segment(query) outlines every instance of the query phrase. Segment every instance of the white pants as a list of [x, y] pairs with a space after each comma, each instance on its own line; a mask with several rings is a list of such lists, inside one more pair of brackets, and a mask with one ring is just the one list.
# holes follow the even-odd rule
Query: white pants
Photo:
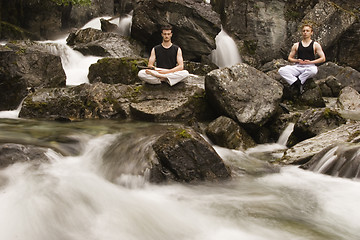
[[288, 65], [280, 68], [278, 72], [287, 82], [291, 85], [297, 81], [298, 78], [303, 85], [309, 77], [310, 78], [316, 75], [318, 71], [318, 67], [314, 64], [300, 65], [302, 64], [297, 64], [293, 65]]
[[149, 70], [155, 75], [148, 74], [147, 75], [146, 70], [140, 70], [138, 73], [138, 77], [142, 80], [150, 84], [161, 84], [161, 83], [163, 79], [167, 79], [169, 81], [165, 81], [167, 82], [172, 86], [180, 82], [189, 76], [189, 72], [187, 70], [183, 70], [172, 73], [165, 74], [161, 74], [156, 71], [152, 70]]

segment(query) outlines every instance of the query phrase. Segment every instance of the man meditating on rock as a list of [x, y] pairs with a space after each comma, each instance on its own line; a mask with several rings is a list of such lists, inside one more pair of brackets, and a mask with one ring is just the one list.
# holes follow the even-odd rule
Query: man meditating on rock
[[[167, 82], [171, 86], [185, 79], [189, 74], [187, 70], [184, 70], [183, 58], [181, 48], [171, 42], [172, 32], [172, 26], [166, 25], [161, 28], [162, 43], [152, 48], [148, 63], [148, 69], [144, 69], [139, 71], [138, 76], [140, 79], [150, 84], [161, 84], [161, 82]], [[156, 61], [156, 67], [154, 66]]]
[[[296, 64], [292, 65], [288, 65], [280, 68], [278, 72], [290, 85], [294, 84], [299, 86], [299, 91], [301, 95], [304, 91], [303, 86], [307, 79], [312, 77], [316, 75], [318, 71], [316, 64], [321, 63], [325, 61], [325, 55], [320, 44], [311, 39], [311, 37], [313, 34], [313, 29], [312, 25], [308, 24], [304, 24], [302, 27], [302, 40], [294, 44], [291, 49], [290, 53], [288, 57], [288, 61]], [[316, 53], [319, 56], [316, 59]]]

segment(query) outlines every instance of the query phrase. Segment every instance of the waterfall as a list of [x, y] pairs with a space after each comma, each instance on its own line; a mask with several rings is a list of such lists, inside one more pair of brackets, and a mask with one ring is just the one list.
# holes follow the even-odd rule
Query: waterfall
[[123, 17], [121, 17], [119, 23], [120, 35], [125, 36], [130, 36], [131, 31], [132, 19], [133, 11], [131, 11], [131, 13], [126, 15]]
[[289, 124], [288, 125], [280, 136], [277, 142], [277, 143], [281, 145], [286, 146], [288, 140], [290, 136], [293, 131], [295, 123], [291, 123]]
[[3, 118], [14, 119], [18, 118], [18, 116], [20, 112], [22, 106], [22, 102], [17, 108], [18, 109], [5, 111], [0, 111], [0, 119]]
[[238, 63], [242, 62], [237, 46], [233, 39], [222, 29], [219, 33], [215, 38], [216, 44], [216, 49], [212, 51], [211, 55], [210, 55], [212, 62], [218, 66], [219, 67], [229, 67]]
[[97, 62], [102, 57], [89, 56], [85, 56], [79, 52], [74, 50], [66, 44], [66, 37], [57, 40], [51, 41], [51, 40], [39, 42], [44, 44], [44, 45], [52, 54], [60, 56], [63, 68], [65, 72], [66, 76], [66, 85], [70, 86], [79, 85], [83, 83], [89, 83], [88, 77], [87, 77], [90, 65]]
[[[66, 40], [67, 36], [66, 36], [54, 41], [44, 41], [41, 43], [45, 43], [50, 52], [61, 57], [62, 63], [66, 76], [66, 85], [72, 86], [75, 85], [79, 85], [83, 83], [89, 83], [88, 77], [87, 77], [90, 65], [96, 63], [102, 57], [90, 56], [85, 56], [79, 52], [74, 50], [66, 44]], [[132, 15], [126, 17], [119, 22], [119, 18], [113, 18], [110, 22], [115, 24], [119, 26], [121, 32], [125, 33], [130, 31], [129, 18], [131, 22]], [[96, 29], [101, 30], [101, 26], [100, 21], [101, 18], [107, 19], [111, 18], [108, 15], [103, 17], [99, 17], [92, 20], [85, 24], [81, 29], [92, 28]], [[127, 23], [122, 23], [124, 21]]]
[[333, 146], [326, 148], [320, 153], [313, 157], [309, 162], [302, 166], [302, 167], [312, 171], [338, 177], [355, 178], [360, 178], [360, 150], [357, 144], [341, 144]]

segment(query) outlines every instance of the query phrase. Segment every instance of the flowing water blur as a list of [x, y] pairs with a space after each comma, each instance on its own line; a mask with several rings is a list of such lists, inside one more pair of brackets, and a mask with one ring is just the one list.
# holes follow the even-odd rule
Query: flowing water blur
[[212, 51], [210, 57], [213, 63], [217, 65], [219, 67], [230, 67], [234, 65], [242, 62], [241, 57], [239, 53], [238, 48], [234, 40], [222, 29], [215, 38], [216, 44], [216, 49]]
[[284, 167], [277, 173], [246, 171], [262, 162], [245, 152], [214, 147], [232, 169], [242, 168], [231, 181], [219, 183], [154, 185], [148, 182], [138, 169], [143, 169], [142, 160], [154, 157], [151, 144], [159, 133], [170, 125], [164, 124], [140, 123], [128, 123], [112, 121], [89, 121], [65, 123], [15, 119], [1, 119], [0, 142], [28, 143], [60, 149], [72, 148], [62, 140], [66, 137], [76, 137], [74, 144], [80, 154], [64, 156], [50, 149], [46, 153], [48, 160], [19, 162], [2, 169], [0, 173], [0, 239], [39, 240], [111, 240], [116, 239], [147, 240], [170, 240], [174, 239], [209, 240], [231, 239], [262, 240], [276, 239], [281, 240], [351, 240], [359, 239], [360, 221], [360, 213], [358, 203], [360, 182], [352, 180], [337, 178], [302, 170], [294, 166]]

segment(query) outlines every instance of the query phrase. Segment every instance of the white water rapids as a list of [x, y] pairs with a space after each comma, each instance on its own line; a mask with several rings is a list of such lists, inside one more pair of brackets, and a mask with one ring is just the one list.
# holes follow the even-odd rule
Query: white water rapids
[[[87, 129], [86, 123], [67, 123], [67, 124], [20, 120], [13, 122], [8, 120], [0, 122], [3, 130], [0, 136], [0, 140], [7, 139], [35, 142], [39, 140], [38, 135], [45, 139], [66, 133], [76, 134], [81, 141], [81, 153], [77, 156], [62, 156], [49, 149], [47, 155], [50, 161], [41, 161], [16, 163], [0, 170], [0, 239], [19, 240], [118, 240], [122, 239], [141, 240], [170, 240], [174, 239], [189, 240], [236, 240], [240, 239], [253, 240], [354, 240], [358, 239], [360, 227], [360, 214], [358, 202], [360, 198], [360, 182], [347, 179], [337, 178], [302, 170], [294, 166], [285, 167], [278, 173], [248, 174], [234, 174], [234, 178], [230, 181], [218, 183], [157, 185], [147, 182], [145, 178], [134, 173], [137, 166], [130, 163], [149, 157], [146, 153], [152, 138], [143, 133], [153, 129], [151, 123], [144, 126], [129, 123], [122, 125], [116, 122], [95, 122]], [[259, 160], [253, 159], [243, 152], [221, 148], [214, 146], [227, 163], [235, 168], [258, 168]], [[121, 169], [115, 169], [115, 165], [106, 166], [104, 155], [115, 150], [108, 147], [115, 141], [119, 142], [116, 145], [116, 161], [122, 162]]]

